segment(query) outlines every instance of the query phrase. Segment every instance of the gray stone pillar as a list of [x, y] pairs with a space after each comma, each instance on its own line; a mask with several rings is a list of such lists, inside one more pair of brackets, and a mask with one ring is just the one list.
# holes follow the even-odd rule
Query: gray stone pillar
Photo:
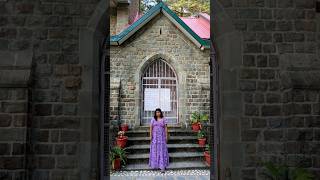
[[17, 179], [24, 179], [25, 175], [27, 172], [27, 143], [28, 145], [27, 121], [29, 113], [29, 89], [28, 87], [31, 69], [32, 54], [32, 50], [23, 50], [25, 51], [0, 52], [0, 168], [1, 166], [0, 175], [0, 179], [6, 179], [11, 177]]

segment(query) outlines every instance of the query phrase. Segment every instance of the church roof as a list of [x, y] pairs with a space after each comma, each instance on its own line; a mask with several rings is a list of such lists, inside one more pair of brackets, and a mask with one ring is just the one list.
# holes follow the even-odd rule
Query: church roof
[[160, 2], [146, 13], [130, 25], [120, 33], [111, 37], [110, 42], [111, 45], [120, 45], [124, 42], [137, 31], [141, 28], [156, 16], [160, 13], [163, 13], [172, 22], [194, 43], [201, 49], [210, 47], [209, 38], [210, 40], [210, 16], [206, 14], [199, 14], [199, 17], [187, 18], [180, 18], [162, 2]]
[[210, 17], [208, 14], [204, 13], [200, 13], [198, 16], [192, 17], [180, 17], [183, 21], [186, 24], [200, 37], [203, 39], [210, 39]]

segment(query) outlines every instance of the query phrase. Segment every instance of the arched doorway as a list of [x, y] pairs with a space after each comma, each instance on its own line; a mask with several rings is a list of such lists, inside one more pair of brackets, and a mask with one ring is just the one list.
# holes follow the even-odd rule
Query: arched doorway
[[153, 115], [155, 109], [160, 107], [164, 114], [164, 115], [168, 120], [169, 124], [178, 124], [178, 92], [177, 87], [178, 81], [177, 76], [173, 68], [163, 58], [158, 58], [151, 62], [143, 71], [141, 79], [141, 104], [140, 125], [148, 125]]

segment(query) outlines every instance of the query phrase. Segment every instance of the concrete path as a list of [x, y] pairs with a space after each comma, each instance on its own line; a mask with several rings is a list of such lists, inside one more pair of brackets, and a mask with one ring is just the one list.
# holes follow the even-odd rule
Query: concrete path
[[193, 176], [173, 175], [167, 175], [169, 176], [164, 175], [162, 176], [147, 176], [133, 177], [135, 176], [128, 177], [130, 176], [125, 177], [115, 176], [111, 176], [110, 180], [210, 180], [210, 176], [209, 175]]
[[168, 170], [163, 174], [159, 171], [151, 170], [131, 171], [119, 171], [111, 172], [110, 176], [111, 176], [110, 180], [210, 180], [210, 171], [208, 170], [204, 170], [200, 169], [198, 170]]

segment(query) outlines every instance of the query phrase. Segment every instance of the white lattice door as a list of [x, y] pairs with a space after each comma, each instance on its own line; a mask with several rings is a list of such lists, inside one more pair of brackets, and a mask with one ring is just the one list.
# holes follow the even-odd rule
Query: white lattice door
[[177, 91], [177, 77], [172, 67], [166, 62], [162, 59], [157, 59], [148, 66], [145, 70], [142, 77], [142, 89], [141, 93], [142, 99], [141, 107], [142, 105], [141, 118], [141, 125], [149, 125], [150, 121], [154, 114], [155, 108], [161, 108], [165, 117], [168, 119], [168, 124], [174, 124], [178, 123], [178, 114]]

